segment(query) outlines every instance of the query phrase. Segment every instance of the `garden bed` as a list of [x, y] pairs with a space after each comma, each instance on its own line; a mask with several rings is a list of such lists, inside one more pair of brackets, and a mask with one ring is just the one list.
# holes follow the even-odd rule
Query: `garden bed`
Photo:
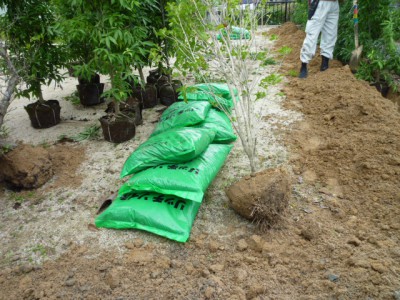
[[[81, 153], [81, 155], [60, 155], [53, 158], [58, 167], [52, 180], [35, 191], [12, 192], [4, 187], [0, 190], [1, 245], [0, 299], [24, 298], [149, 299], [327, 299], [332, 298], [355, 299], [365, 298], [390, 299], [400, 293], [398, 275], [400, 271], [400, 198], [400, 116], [394, 105], [367, 84], [355, 79], [348, 68], [334, 61], [331, 69], [323, 73], [317, 72], [319, 57], [312, 62], [309, 77], [305, 80], [288, 77], [287, 81], [268, 90], [268, 97], [257, 102], [264, 108], [258, 137], [259, 157], [263, 168], [282, 166], [290, 171], [293, 185], [289, 208], [281, 222], [264, 232], [240, 217], [230, 208], [224, 189], [248, 173], [248, 163], [238, 140], [223, 169], [209, 189], [196, 220], [188, 243], [180, 244], [140, 231], [119, 231], [94, 228], [93, 221], [100, 203], [117, 190], [121, 183], [119, 173], [126, 158], [137, 146], [148, 138], [158, 119], [160, 106], [144, 111], [144, 125], [138, 127], [135, 139], [116, 145], [98, 139], [76, 143], [55, 143], [61, 135], [75, 135], [97, 120], [106, 107], [77, 108], [61, 99], [73, 92], [67, 83], [62, 91], [47, 90], [48, 97], [63, 101], [61, 113], [62, 122], [54, 127], [39, 131], [32, 129], [26, 116], [19, 116], [25, 100], [14, 100], [5, 121], [13, 140], [43, 146], [53, 153]], [[288, 46], [293, 49], [280, 72], [286, 73], [299, 67], [299, 51], [304, 33], [289, 24], [276, 31], [279, 36], [275, 46]], [[260, 35], [268, 48], [273, 44], [266, 35]]]

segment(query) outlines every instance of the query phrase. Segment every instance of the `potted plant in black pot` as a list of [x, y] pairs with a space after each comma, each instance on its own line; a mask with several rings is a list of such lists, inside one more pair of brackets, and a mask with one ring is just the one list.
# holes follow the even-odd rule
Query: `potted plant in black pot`
[[109, 141], [119, 143], [130, 139], [135, 135], [136, 117], [140, 112], [120, 103], [126, 103], [131, 96], [132, 90], [130, 82], [133, 77], [132, 67], [142, 67], [144, 63], [142, 59], [146, 52], [153, 44], [148, 40], [151, 21], [147, 14], [156, 8], [157, 0], [151, 0], [143, 2], [98, 0], [94, 6], [93, 1], [86, 0], [74, 1], [70, 0], [71, 5], [76, 9], [84, 12], [89, 11], [95, 14], [96, 18], [91, 20], [91, 24], [81, 30], [89, 30], [88, 34], [95, 46], [93, 58], [87, 64], [87, 71], [98, 71], [102, 74], [109, 76], [111, 85], [110, 89], [103, 93], [103, 97], [113, 101], [112, 109], [109, 109], [107, 115], [100, 118], [100, 122], [102, 126], [104, 138]]
[[156, 37], [157, 45], [153, 50], [150, 56], [153, 64], [157, 65], [156, 69], [150, 71], [147, 80], [148, 84], [151, 83], [156, 85], [158, 101], [165, 106], [169, 106], [178, 100], [178, 89], [182, 87], [182, 82], [178, 80], [172, 80], [172, 69], [170, 63], [170, 57], [173, 49], [170, 46], [170, 42], [166, 36], [168, 26], [167, 15], [165, 10], [166, 4], [166, 0], [160, 0], [159, 3], [160, 14], [157, 20], [154, 24], [156, 25], [157, 33]]
[[7, 10], [2, 17], [3, 29], [4, 36], [7, 40], [9, 47], [10, 57], [20, 76], [25, 84], [18, 87], [17, 96], [25, 97], [37, 99], [37, 101], [26, 106], [25, 108], [29, 115], [33, 128], [47, 128], [55, 125], [60, 122], [60, 106], [57, 100], [45, 100], [41, 88], [43, 84], [48, 85], [53, 82], [59, 84], [63, 78], [59, 71], [64, 62], [63, 47], [56, 44], [55, 41], [59, 33], [54, 27], [55, 18], [51, 0], [10, 1], [2, 0], [0, 3], [7, 6]]
[[[99, 75], [93, 66], [94, 50], [96, 45], [93, 36], [94, 27], [97, 21], [97, 14], [94, 8], [96, 3], [79, 3], [75, 1], [56, 0], [59, 18], [58, 26], [63, 34], [62, 39], [68, 50], [67, 55], [69, 64], [68, 69], [73, 76], [78, 77], [78, 81], [77, 90], [81, 104], [85, 106], [92, 106], [104, 102], [104, 98], [101, 96], [104, 90], [104, 83], [101, 83]], [[74, 9], [70, 9], [72, 5], [75, 5]]]

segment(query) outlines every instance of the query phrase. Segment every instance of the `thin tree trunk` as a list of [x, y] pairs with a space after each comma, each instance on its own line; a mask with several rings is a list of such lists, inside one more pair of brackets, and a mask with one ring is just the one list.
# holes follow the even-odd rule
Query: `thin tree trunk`
[[6, 112], [12, 100], [12, 97], [16, 87], [18, 84], [20, 80], [20, 78], [17, 71], [14, 66], [7, 52], [6, 46], [5, 45], [3, 41], [1, 44], [0, 42], [0, 57], [3, 58], [7, 65], [8, 70], [11, 75], [7, 83], [7, 87], [5, 93], [2, 93], [2, 97], [0, 100], [0, 127], [2, 126]]
[[38, 95], [39, 99], [38, 99], [40, 103], [40, 104], [44, 104], [45, 102], [41, 88], [40, 84], [39, 83], [38, 93], [39, 91]]
[[121, 114], [120, 113], [120, 104], [119, 102], [114, 100], [114, 105], [115, 115]]
[[2, 126], [6, 112], [11, 102], [14, 91], [19, 81], [19, 77], [17, 75], [13, 75], [8, 81], [7, 88], [0, 102], [0, 127]]
[[145, 78], [143, 73], [143, 69], [140, 65], [138, 68], [138, 69], [141, 81], [141, 85], [142, 87], [145, 83]]

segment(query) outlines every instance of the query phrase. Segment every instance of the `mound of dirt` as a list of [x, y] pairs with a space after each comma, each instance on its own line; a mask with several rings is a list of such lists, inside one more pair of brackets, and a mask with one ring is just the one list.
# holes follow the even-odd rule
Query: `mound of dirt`
[[40, 187], [46, 183], [52, 178], [55, 173], [56, 179], [53, 185], [48, 189], [54, 189], [55, 187], [76, 186], [80, 185], [82, 178], [76, 172], [81, 163], [85, 158], [85, 153], [83, 148], [64, 144], [60, 144], [49, 147], [35, 146], [22, 144], [17, 147], [7, 154], [0, 158], [0, 178], [13, 188], [20, 189], [35, 189]]
[[20, 145], [0, 159], [0, 169], [6, 182], [14, 188], [22, 188], [27, 189], [38, 188], [44, 184], [53, 176], [54, 172], [49, 152], [42, 147], [34, 147], [30, 145]]
[[244, 178], [235, 183], [227, 189], [226, 193], [230, 201], [231, 207], [238, 213], [245, 218], [254, 221], [263, 229], [270, 227], [280, 220], [284, 212], [288, 205], [291, 192], [290, 179], [289, 174], [283, 169], [279, 168], [266, 170]]
[[[287, 22], [281, 26], [270, 30], [267, 34], [273, 35], [273, 34], [278, 36], [278, 40], [277, 40], [275, 45], [277, 49], [286, 46], [291, 48], [292, 50], [289, 54], [285, 56], [284, 60], [284, 64], [282, 66], [282, 70], [284, 73], [290, 70], [294, 70], [299, 71], [301, 63], [300, 60], [300, 52], [305, 36], [305, 32], [299, 29], [297, 25], [291, 22]], [[320, 56], [317, 50], [316, 58], [310, 62], [308, 67], [309, 71], [309, 75], [315, 74], [319, 71], [321, 60]], [[343, 65], [339, 61], [335, 60], [330, 62], [330, 67], [338, 67]]]

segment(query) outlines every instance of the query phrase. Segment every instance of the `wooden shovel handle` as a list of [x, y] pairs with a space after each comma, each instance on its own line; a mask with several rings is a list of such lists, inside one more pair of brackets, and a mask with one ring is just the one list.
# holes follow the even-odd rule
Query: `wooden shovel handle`
[[354, 26], [355, 44], [355, 45], [356, 50], [359, 46], [359, 39], [358, 20], [358, 5], [357, 0], [353, 0], [353, 10], [354, 8], [353, 16]]

